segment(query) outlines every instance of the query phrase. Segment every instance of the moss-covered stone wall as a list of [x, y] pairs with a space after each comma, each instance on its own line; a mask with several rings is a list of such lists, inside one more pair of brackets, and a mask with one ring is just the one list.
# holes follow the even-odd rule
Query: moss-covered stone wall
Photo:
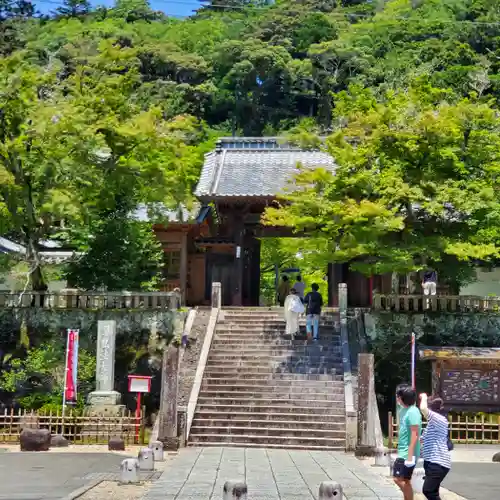
[[21, 356], [27, 345], [35, 347], [45, 342], [56, 340], [60, 342], [63, 349], [66, 341], [66, 329], [71, 328], [80, 330], [80, 346], [94, 354], [97, 343], [97, 324], [99, 320], [115, 320], [117, 324], [117, 334], [115, 364], [115, 389], [121, 392], [125, 403], [133, 408], [133, 397], [127, 393], [127, 375], [133, 373], [153, 376], [151, 395], [145, 396], [145, 404], [149, 407], [155, 407], [159, 399], [161, 359], [163, 349], [173, 337], [175, 332], [182, 329], [185, 313], [174, 311], [122, 310], [56, 310], [36, 308], [0, 309], [0, 370], [2, 359]]

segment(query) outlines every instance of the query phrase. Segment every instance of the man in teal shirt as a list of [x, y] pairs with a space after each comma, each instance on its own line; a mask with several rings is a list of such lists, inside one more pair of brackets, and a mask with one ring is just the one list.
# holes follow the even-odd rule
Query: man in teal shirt
[[413, 500], [414, 497], [411, 482], [412, 475], [417, 461], [420, 456], [420, 439], [422, 424], [422, 419], [420, 411], [416, 405], [417, 396], [415, 391], [410, 385], [402, 385], [397, 388], [396, 395], [398, 407], [399, 424], [398, 441], [398, 457], [394, 463], [393, 474], [395, 482], [403, 492], [404, 500]]

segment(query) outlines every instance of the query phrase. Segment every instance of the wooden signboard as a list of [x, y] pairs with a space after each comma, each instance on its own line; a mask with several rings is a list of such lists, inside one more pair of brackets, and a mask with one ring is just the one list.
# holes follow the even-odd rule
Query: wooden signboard
[[446, 406], [461, 406], [464, 410], [467, 408], [476, 409], [482, 407], [493, 407], [500, 406], [500, 370], [499, 366], [466, 364], [464, 365], [447, 363], [441, 370], [440, 384], [441, 390], [441, 395]]

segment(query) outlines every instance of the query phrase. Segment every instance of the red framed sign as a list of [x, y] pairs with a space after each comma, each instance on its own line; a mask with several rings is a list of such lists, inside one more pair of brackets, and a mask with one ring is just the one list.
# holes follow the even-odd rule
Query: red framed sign
[[151, 389], [151, 382], [152, 376], [128, 375], [128, 388], [129, 392], [142, 393], [149, 393]]

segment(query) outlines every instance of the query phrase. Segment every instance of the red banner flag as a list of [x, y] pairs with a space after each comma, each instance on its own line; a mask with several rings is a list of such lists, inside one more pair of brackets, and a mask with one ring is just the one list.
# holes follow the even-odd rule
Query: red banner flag
[[68, 330], [66, 361], [65, 380], [64, 399], [65, 403], [69, 401], [75, 402], [77, 398], [77, 376], [78, 354], [79, 334], [79, 330]]

